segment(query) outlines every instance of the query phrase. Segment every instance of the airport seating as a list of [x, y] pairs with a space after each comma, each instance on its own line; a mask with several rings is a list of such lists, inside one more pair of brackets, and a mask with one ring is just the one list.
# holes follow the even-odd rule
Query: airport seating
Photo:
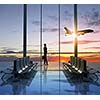
[[87, 72], [86, 64], [86, 60], [76, 57], [71, 56], [70, 59], [71, 60], [67, 63], [64, 62], [63, 65], [63, 69], [66, 70], [71, 73], [78, 74], [82, 74]]
[[8, 80], [13, 80], [11, 81], [15, 80], [14, 81], [19, 78], [22, 78], [27, 77], [29, 80], [30, 75], [35, 76], [35, 75], [38, 70], [37, 69], [39, 65], [38, 64], [38, 63], [31, 61], [30, 62], [30, 58], [27, 56], [28, 57], [19, 58], [15, 60], [14, 61], [14, 66], [13, 64], [12, 69], [10, 69], [8, 68], [0, 72], [2, 74], [0, 78], [2, 81], [1, 85], [3, 82], [4, 84], [8, 82]]
[[33, 70], [37, 69], [38, 65], [38, 63], [33, 62], [28, 59], [30, 59], [28, 55], [27, 57], [19, 58], [15, 60], [14, 61], [14, 65], [13, 72], [15, 75], [15, 77], [19, 75], [19, 74], [23, 74], [28, 73]]

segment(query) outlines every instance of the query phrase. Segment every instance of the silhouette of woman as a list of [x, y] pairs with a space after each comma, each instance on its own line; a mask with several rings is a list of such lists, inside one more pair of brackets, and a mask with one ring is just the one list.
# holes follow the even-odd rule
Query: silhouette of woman
[[47, 48], [45, 43], [44, 45], [44, 49], [43, 47], [44, 51], [44, 55], [43, 57], [44, 61], [44, 64], [48, 65], [47, 54]]

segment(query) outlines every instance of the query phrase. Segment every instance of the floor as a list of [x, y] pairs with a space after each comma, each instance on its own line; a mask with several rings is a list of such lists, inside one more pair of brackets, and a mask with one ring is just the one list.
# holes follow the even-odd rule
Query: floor
[[[86, 94], [84, 95], [88, 94], [92, 95], [97, 94], [95, 95], [100, 95], [100, 80], [96, 81], [97, 82], [93, 81], [80, 81], [80, 78], [74, 78], [74, 81], [70, 76], [65, 74], [63, 70], [57, 71], [59, 70], [50, 70], [44, 69], [40, 72], [39, 70], [35, 71], [34, 70], [23, 78], [19, 80], [14, 80], [12, 81], [11, 79], [8, 81], [5, 80], [5, 82], [0, 82], [1, 83], [0, 88], [0, 95], [81, 95]], [[98, 77], [100, 76], [98, 73]]]

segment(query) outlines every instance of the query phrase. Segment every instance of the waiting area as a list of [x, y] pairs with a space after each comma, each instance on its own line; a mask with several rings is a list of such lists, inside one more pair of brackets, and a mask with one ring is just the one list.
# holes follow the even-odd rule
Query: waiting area
[[70, 57], [70, 61], [67, 63], [64, 62], [63, 65], [63, 69], [69, 71], [71, 73], [76, 74], [80, 74], [87, 73], [87, 69], [86, 60], [76, 57], [72, 56]]

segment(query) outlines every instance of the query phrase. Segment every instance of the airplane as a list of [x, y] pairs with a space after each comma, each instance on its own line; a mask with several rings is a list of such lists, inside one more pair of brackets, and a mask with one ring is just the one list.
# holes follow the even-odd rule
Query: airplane
[[[90, 33], [95, 32], [91, 29], [86, 29], [84, 30], [79, 30], [77, 33], [78, 36], [83, 35], [87, 33]], [[66, 27], [64, 27], [64, 28], [66, 32], [66, 34], [69, 34], [70, 35], [74, 33], [71, 31]]]

